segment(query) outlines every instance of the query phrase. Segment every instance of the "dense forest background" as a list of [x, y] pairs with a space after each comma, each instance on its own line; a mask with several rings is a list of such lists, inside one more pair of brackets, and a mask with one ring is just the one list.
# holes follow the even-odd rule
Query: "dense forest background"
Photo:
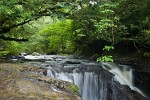
[[1, 0], [0, 3], [0, 55], [2, 56], [10, 54], [16, 55], [22, 52], [32, 53], [36, 52], [44, 54], [76, 54], [83, 54], [92, 56], [94, 54], [103, 55], [107, 51], [113, 51], [109, 48], [114, 48], [113, 52], [121, 52], [119, 53], [134, 52], [138, 53], [144, 57], [150, 57], [150, 0], [90, 0], [92, 1], [86, 0], [11, 0], [7, 1], [5, 0]]

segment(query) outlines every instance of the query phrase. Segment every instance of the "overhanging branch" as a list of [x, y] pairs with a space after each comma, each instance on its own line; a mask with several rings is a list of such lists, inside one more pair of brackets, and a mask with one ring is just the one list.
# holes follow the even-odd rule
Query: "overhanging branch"
[[[25, 21], [17, 24], [12, 25], [8, 27], [2, 28], [0, 31], [1, 35], [3, 33], [7, 33], [8, 32], [13, 28], [23, 25], [33, 20], [29, 19]], [[36, 17], [35, 19], [37, 19]]]
[[[53, 7], [48, 7], [41, 11], [37, 12], [34, 14], [33, 14], [31, 19], [26, 19], [25, 21], [15, 24], [9, 25], [11, 26], [5, 27], [1, 26], [0, 30], [0, 34], [4, 34], [10, 32], [11, 30], [12, 29], [25, 24], [30, 22], [31, 21], [36, 20], [41, 17], [44, 16], [51, 16], [52, 13], [53, 12], [54, 13], [60, 13], [66, 15], [64, 16], [68, 16], [70, 12], [68, 13], [62, 12], [57, 9], [60, 9], [64, 7], [59, 6], [55, 6]], [[52, 12], [48, 12], [51, 11], [52, 11]]]
[[10, 37], [0, 36], [0, 39], [10, 41], [24, 41], [24, 42], [29, 40], [27, 39], [25, 39], [21, 38], [23, 39], [14, 38]]

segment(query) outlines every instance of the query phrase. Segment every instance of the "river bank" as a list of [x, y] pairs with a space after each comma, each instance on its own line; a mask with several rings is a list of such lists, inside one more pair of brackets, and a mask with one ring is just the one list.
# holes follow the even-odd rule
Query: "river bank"
[[80, 100], [80, 97], [76, 89], [74, 85], [68, 82], [66, 82], [52, 78], [47, 77], [42, 74], [46, 73], [45, 69], [28, 65], [16, 63], [0, 63], [0, 96], [1, 100], [61, 100]]

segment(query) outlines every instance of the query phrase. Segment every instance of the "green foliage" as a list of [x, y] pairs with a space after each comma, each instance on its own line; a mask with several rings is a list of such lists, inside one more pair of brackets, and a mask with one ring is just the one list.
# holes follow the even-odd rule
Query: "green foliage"
[[59, 21], [55, 24], [50, 25], [46, 28], [40, 31], [40, 35], [44, 37], [42, 38], [45, 38], [48, 43], [47, 47], [48, 46], [47, 52], [51, 52], [64, 53], [72, 53], [74, 49], [73, 43], [70, 38], [72, 34], [71, 26], [71, 22], [73, 21], [70, 20], [67, 20], [63, 21]]
[[142, 45], [143, 48], [147, 49], [150, 43], [150, 36], [149, 32], [150, 28], [150, 22], [149, 24], [150, 18], [150, 10], [147, 8], [150, 6], [150, 2], [149, 0], [145, 0], [141, 1], [137, 0], [138, 1], [132, 0], [109, 0], [105, 1], [97, 2], [97, 4], [92, 5], [92, 6], [85, 2], [80, 2], [80, 8], [75, 14], [75, 18], [73, 22], [73, 28], [74, 32], [73, 36], [73, 40], [75, 43], [75, 47], [79, 50], [83, 52], [85, 52], [89, 44], [96, 40], [101, 40], [101, 39], [106, 41], [111, 42], [112, 45], [115, 45], [120, 42], [125, 41], [125, 43], [128, 43], [128, 41], [132, 41], [138, 45]]
[[127, 28], [128, 32], [129, 33], [124, 36], [124, 37], [129, 40], [132, 39], [136, 42], [137, 42], [143, 45], [148, 44], [150, 43], [150, 37], [148, 33], [150, 32], [148, 32], [150, 29], [150, 22], [149, 24], [150, 18], [150, 11], [149, 7], [150, 5], [150, 1], [148, 0], [135, 0], [137, 1], [133, 0], [125, 0], [121, 2], [117, 9], [117, 13], [119, 11], [120, 13], [118, 14], [121, 19], [120, 22], [124, 24]]
[[[47, 47], [46, 42], [44, 45], [45, 38], [40, 35], [39, 32], [41, 30], [46, 27], [50, 24], [54, 22], [54, 20], [50, 17], [43, 17], [41, 18], [36, 21], [31, 21], [30, 23], [23, 26], [24, 31], [23, 32], [20, 28], [22, 27], [19, 27], [14, 29], [10, 32], [6, 34], [5, 35], [5, 36], [8, 35], [12, 37], [13, 37], [17, 38], [15, 37], [21, 38], [22, 36], [30, 39], [29, 40], [28, 42], [23, 42], [7, 41], [0, 41], [0, 48], [1, 48], [6, 51], [12, 54], [15, 54], [16, 55], [22, 52], [24, 52], [33, 53], [34, 51], [38, 52], [43, 53], [46, 51], [46, 45]], [[21, 35], [20, 37], [20, 33], [21, 31]], [[30, 35], [27, 35], [28, 34]]]
[[104, 53], [105, 52], [104, 56], [97, 58], [97, 62], [113, 62], [113, 57], [107, 53], [111, 52], [110, 51], [114, 49], [114, 47], [112, 46], [108, 46], [106, 45], [103, 49]]
[[7, 51], [0, 51], [0, 56], [5, 56], [10, 52]]
[[102, 49], [105, 51], [109, 51], [114, 49], [114, 47], [112, 46], [107, 46], [107, 45]]
[[150, 57], [150, 52], [144, 52], [143, 56], [146, 57]]
[[[71, 26], [72, 21], [70, 20], [61, 21], [57, 19], [57, 23], [54, 23], [54, 21], [49, 21], [53, 19], [52, 18], [48, 19], [49, 18], [44, 19], [46, 18], [39, 20], [33, 23], [31, 23], [32, 27], [29, 26], [31, 25], [26, 25], [25, 28], [30, 29], [32, 33], [28, 42], [14, 42], [16, 41], [4, 42], [3, 46], [4, 45], [5, 45], [4, 49], [8, 51], [9, 53], [14, 54], [18, 54], [22, 52], [26, 52], [31, 53], [35, 52], [42, 53], [48, 53], [52, 52], [59, 53], [67, 53], [69, 54], [73, 52], [74, 50], [74, 46], [72, 40], [70, 38], [72, 34]], [[47, 20], [51, 23], [46, 24], [41, 21], [41, 20], [45, 22], [45, 20]], [[41, 23], [43, 24], [43, 26], [39, 26], [41, 25]], [[31, 29], [34, 28], [36, 29]]]
[[82, 51], [82, 52], [86, 51], [86, 49], [87, 45], [96, 40], [97, 40], [98, 35], [96, 29], [95, 25], [94, 25], [96, 21], [100, 19], [100, 13], [98, 12], [99, 10], [99, 6], [97, 5], [92, 5], [94, 6], [89, 5], [89, 2], [86, 2], [82, 1], [80, 5], [81, 9], [78, 10], [74, 13], [74, 17], [72, 25], [73, 26], [72, 29], [73, 30], [72, 39], [73, 40], [75, 44], [75, 48], [78, 49], [75, 51]]
[[[93, 4], [90, 4], [88, 0], [81, 0], [69, 1], [65, 0], [61, 1], [41, 0], [26, 0], [22, 1], [18, 0], [10, 0], [12, 1], [1, 0], [0, 3], [0, 39], [9, 40], [20, 40], [28, 37], [29, 41], [25, 43], [20, 42], [10, 42], [0, 41], [0, 48], [11, 53], [17, 54], [24, 51], [31, 53], [34, 52], [45, 53], [54, 52], [61, 53], [88, 52], [87, 47], [95, 41], [103, 40], [109, 42], [110, 44], [115, 46], [118, 43], [124, 41], [125, 44], [129, 41], [133, 41], [134, 43], [142, 46], [142, 48], [147, 49], [150, 44], [150, 8], [149, 10], [150, 4], [150, 0], [107, 0], [97, 1]], [[107, 55], [100, 59], [102, 61], [106, 61], [111, 60], [112, 56]], [[114, 48], [105, 46], [102, 51], [109, 52]], [[67, 18], [72, 19], [70, 20], [62, 19], [61, 21], [57, 18], [64, 18], [63, 15]], [[144, 55], [150, 55], [145, 53]]]
[[97, 62], [113, 62], [113, 57], [111, 56], [105, 56], [107, 55], [97, 58]]
[[42, 36], [37, 33], [33, 34], [35, 35], [32, 35], [28, 42], [27, 41], [25, 45], [28, 49], [25, 51], [30, 53], [35, 52], [43, 53], [45, 50], [44, 46], [45, 48], [45, 44], [43, 43], [44, 39]]
[[108, 1], [103, 4], [101, 5], [100, 6], [99, 10], [100, 8], [101, 19], [96, 23], [95, 24], [96, 28], [97, 26], [97, 33], [99, 34], [99, 38], [103, 38], [103, 39], [112, 43], [113, 44], [119, 41], [120, 40], [120, 36], [124, 34], [125, 34], [126, 27], [119, 22], [120, 20], [119, 16], [115, 14], [115, 10], [118, 6], [119, 4], [118, 2], [114, 2]]
[[[25, 30], [24, 26], [29, 23], [29, 22], [34, 21], [44, 16], [50, 16], [56, 18], [54, 17], [62, 18], [65, 16], [69, 16], [71, 12], [72, 7], [74, 8], [76, 5], [76, 1], [69, 1], [65, 0], [61, 1], [47, 0], [22, 0], [24, 1], [18, 0], [11, 0], [7, 1], [5, 0], [1, 0], [0, 3], [0, 33], [3, 33], [1, 34], [0, 35], [0, 39], [7, 40], [20, 40], [20, 42], [22, 38], [28, 38], [28, 36], [26, 35], [30, 35], [27, 33], [32, 33], [30, 32], [25, 32]], [[31, 35], [29, 36], [30, 37]]]
[[[75, 14], [75, 18], [73, 21], [73, 31], [74, 29], [73, 39], [75, 43], [75, 47], [79, 49], [81, 51], [85, 52], [87, 48], [87, 46], [96, 40], [104, 40], [112, 43], [113, 44], [117, 43], [118, 42], [122, 39], [122, 35], [126, 34], [126, 28], [121, 22], [120, 24], [120, 19], [118, 15], [115, 13], [115, 9], [118, 7], [119, 3], [120, 2], [116, 2], [109, 0], [105, 1], [97, 2], [97, 4], [93, 5], [92, 6], [87, 3], [82, 3], [81, 5], [81, 9], [76, 12]], [[85, 5], [87, 6], [82, 6]]]
[[8, 52], [11, 54], [17, 55], [22, 52], [23, 52], [27, 49], [23, 44], [19, 44], [18, 42], [13, 41], [8, 43], [7, 44], [5, 48], [7, 51]]

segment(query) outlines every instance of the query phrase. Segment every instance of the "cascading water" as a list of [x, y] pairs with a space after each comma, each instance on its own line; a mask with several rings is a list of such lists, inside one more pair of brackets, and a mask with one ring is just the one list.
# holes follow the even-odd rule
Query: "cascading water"
[[144, 95], [141, 90], [140, 90], [134, 86], [133, 81], [133, 71], [129, 66], [125, 65], [120, 65], [113, 63], [102, 63], [103, 68], [110, 72], [114, 74], [115, 76], [116, 81], [120, 81], [118, 82], [123, 85], [127, 85], [133, 90], [138, 92], [144, 96]]
[[[82, 100], [108, 100], [109, 90], [110, 90], [108, 85], [110, 85], [107, 79], [104, 79], [107, 77], [99, 73], [100, 74], [93, 72], [78, 72], [78, 73], [73, 71], [73, 73], [64, 72], [60, 72], [60, 73], [55, 71], [51, 68], [47, 71], [47, 75], [51, 77], [52, 77], [73, 83], [78, 86], [80, 94], [81, 94]], [[132, 77], [132, 70], [126, 67], [129, 67], [124, 65], [124, 68], [122, 68], [122, 70], [118, 68], [118, 66], [113, 63], [103, 63], [104, 70], [105, 69], [109, 71], [115, 75], [115, 77], [111, 79], [112, 81], [112, 82], [110, 81], [111, 84], [113, 84], [113, 80], [118, 81], [123, 85], [127, 85], [132, 89], [136, 91], [137, 91], [143, 95], [141, 91], [137, 88], [133, 86]], [[114, 100], [119, 100], [117, 96], [120, 93], [114, 90], [116, 89], [111, 89], [112, 95], [111, 99]], [[126, 100], [128, 99], [122, 98], [120, 99], [122, 100]], [[119, 97], [124, 97], [123, 95]], [[123, 65], [121, 66], [123, 67]]]
[[[51, 56], [53, 57], [45, 57], [43, 56], [40, 58], [45, 59], [50, 61], [46, 61], [44, 64], [46, 63], [47, 72], [47, 76], [49, 76], [55, 78], [73, 83], [78, 86], [81, 96], [82, 100], [128, 100], [130, 89], [127, 90], [125, 86], [121, 86], [120, 84], [124, 85], [128, 85], [131, 89], [137, 91], [142, 94], [142, 92], [134, 86], [132, 80], [133, 82], [132, 69], [131, 70], [129, 66], [124, 65], [120, 65], [112, 63], [103, 63], [101, 64], [93, 62], [70, 58], [64, 59], [66, 58]], [[39, 58], [41, 57], [37, 57], [35, 58]], [[112, 74], [108, 73], [111, 72]]]
[[106, 100], [107, 96], [107, 84], [103, 78], [102, 80], [102, 77], [98, 75], [97, 76], [94, 72], [90, 72], [76, 73], [57, 73], [55, 70], [55, 74], [50, 68], [47, 73], [48, 73], [47, 75], [51, 77], [52, 77], [66, 81], [68, 81], [73, 83], [78, 86], [80, 94], [81, 94], [82, 100]]

